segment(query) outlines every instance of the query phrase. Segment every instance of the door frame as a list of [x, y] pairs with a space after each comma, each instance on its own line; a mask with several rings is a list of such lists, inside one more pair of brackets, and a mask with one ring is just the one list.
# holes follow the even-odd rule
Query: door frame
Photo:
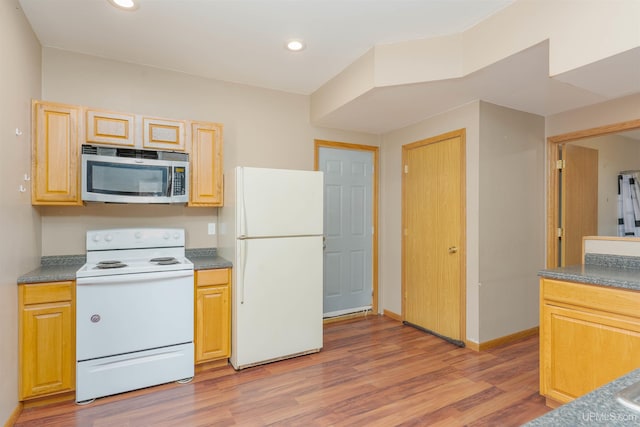
[[314, 170], [319, 171], [319, 152], [320, 148], [329, 148], [356, 151], [365, 151], [373, 153], [373, 163], [372, 190], [373, 194], [372, 219], [373, 228], [372, 243], [372, 312], [378, 314], [378, 244], [379, 236], [378, 220], [379, 188], [378, 180], [379, 172], [379, 147], [366, 145], [315, 139], [314, 142]]
[[559, 174], [556, 165], [559, 158], [559, 144], [575, 141], [582, 139], [637, 129], [640, 129], [640, 119], [636, 119], [572, 132], [547, 137], [547, 208], [546, 229], [547, 251], [546, 268], [554, 268], [558, 267], [558, 245], [557, 230], [559, 227], [559, 212], [560, 206], [559, 199]]
[[405, 265], [406, 259], [406, 236], [405, 232], [407, 219], [406, 218], [406, 176], [404, 169], [407, 162], [407, 155], [408, 150], [453, 138], [459, 137], [461, 141], [461, 182], [461, 189], [460, 206], [461, 210], [460, 221], [460, 243], [459, 247], [460, 259], [460, 340], [467, 343], [466, 330], [466, 314], [467, 308], [466, 299], [467, 295], [466, 288], [467, 274], [466, 269], [467, 259], [466, 242], [467, 244], [466, 227], [467, 214], [466, 203], [467, 192], [466, 189], [466, 129], [463, 128], [407, 144], [402, 146], [402, 162], [401, 167], [402, 183], [401, 198], [402, 196], [401, 261], [401, 317], [403, 321], [405, 320], [406, 310], [405, 306], [406, 302], [406, 270]]

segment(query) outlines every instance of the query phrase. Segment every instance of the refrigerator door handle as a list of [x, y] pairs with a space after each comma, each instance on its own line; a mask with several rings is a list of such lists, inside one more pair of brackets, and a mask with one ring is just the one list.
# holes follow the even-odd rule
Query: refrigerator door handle
[[245, 296], [245, 283], [244, 285], [245, 278], [247, 259], [247, 243], [245, 239], [240, 239], [238, 243], [239, 243], [240, 249], [239, 259], [240, 265], [239, 284], [239, 288], [240, 304], [244, 304]]
[[246, 205], [245, 201], [244, 180], [244, 169], [241, 167], [239, 167], [237, 177], [237, 185], [240, 190], [241, 198], [239, 205], [240, 210], [239, 215], [239, 221], [238, 227], [239, 229], [237, 235], [240, 236], [246, 236], [247, 222]]

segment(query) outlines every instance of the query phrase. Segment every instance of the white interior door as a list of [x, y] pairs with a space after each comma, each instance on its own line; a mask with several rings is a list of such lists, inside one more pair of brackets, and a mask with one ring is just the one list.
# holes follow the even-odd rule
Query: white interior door
[[323, 311], [325, 318], [372, 308], [373, 283], [372, 270], [373, 224], [373, 152], [365, 151], [319, 147], [319, 169], [324, 172], [324, 227], [325, 233]]

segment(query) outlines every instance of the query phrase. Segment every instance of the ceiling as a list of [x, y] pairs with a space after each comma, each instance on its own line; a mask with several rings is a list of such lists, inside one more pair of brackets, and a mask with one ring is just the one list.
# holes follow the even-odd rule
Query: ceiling
[[[376, 45], [429, 38], [463, 32], [515, 1], [511, 0], [141, 0], [136, 11], [119, 11], [106, 0], [18, 0], [41, 45], [105, 58], [182, 72], [208, 78], [300, 94], [311, 94]], [[463, 78], [373, 89], [318, 120], [317, 125], [379, 134], [403, 127], [445, 110], [478, 99], [542, 115], [546, 115], [584, 106], [640, 90], [640, 79], [629, 73], [640, 70], [640, 49], [597, 64], [593, 67], [554, 79], [548, 77], [548, 43], [542, 43]], [[286, 40], [303, 39], [307, 47], [298, 53], [285, 50]], [[621, 74], [620, 64], [626, 65], [626, 74], [617, 79], [603, 79], [608, 73]], [[627, 82], [636, 80], [639, 87], [628, 87]]]

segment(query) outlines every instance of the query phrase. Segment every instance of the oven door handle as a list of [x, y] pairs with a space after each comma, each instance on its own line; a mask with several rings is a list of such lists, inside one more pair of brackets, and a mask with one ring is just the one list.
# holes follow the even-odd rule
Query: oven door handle
[[189, 277], [193, 277], [193, 270], [189, 269], [190, 270], [182, 270], [162, 272], [135, 273], [131, 274], [111, 275], [91, 277], [81, 277], [76, 279], [76, 285], [89, 285], [110, 284], [133, 283], [171, 279]]

